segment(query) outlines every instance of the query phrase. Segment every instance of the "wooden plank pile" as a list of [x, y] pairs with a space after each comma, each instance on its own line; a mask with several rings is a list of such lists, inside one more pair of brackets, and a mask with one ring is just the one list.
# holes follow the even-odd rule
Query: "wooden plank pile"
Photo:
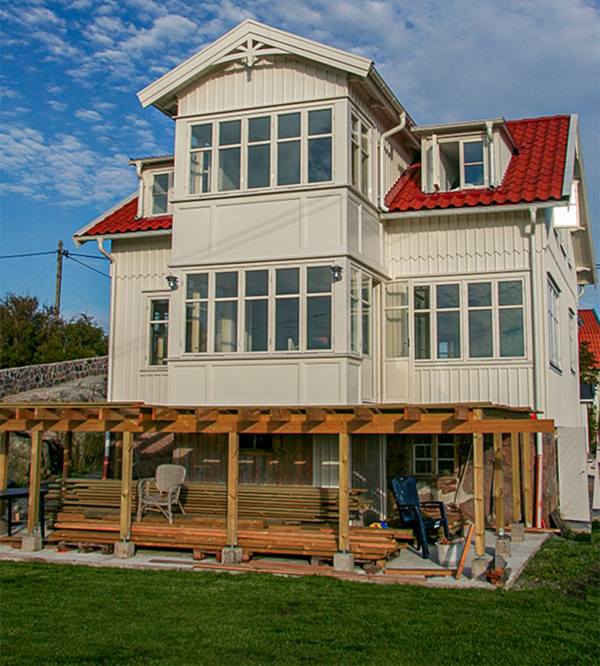
[[[330, 525], [270, 525], [265, 521], [240, 521], [238, 528], [238, 546], [248, 553], [269, 554], [331, 558], [338, 549], [337, 527]], [[163, 548], [189, 549], [209, 554], [219, 553], [227, 545], [225, 520], [180, 519], [176, 524], [171, 525], [157, 518], [132, 524], [131, 539], [136, 546]], [[412, 531], [404, 529], [381, 529], [365, 527], [350, 527], [350, 550], [359, 561], [382, 560], [392, 556], [407, 545], [413, 538]], [[109, 516], [97, 520], [86, 519], [82, 514], [60, 513], [50, 538], [53, 541], [61, 541], [95, 543], [110, 543], [119, 539], [119, 523], [117, 518]]]
[[[339, 501], [338, 490], [334, 488], [317, 488], [306, 486], [275, 486], [239, 485], [238, 514], [240, 518], [260, 518], [290, 522], [310, 522], [337, 521], [339, 513]], [[60, 483], [53, 484], [49, 493], [49, 502], [57, 511], [81, 513], [87, 510], [105, 510], [110, 513], [120, 510], [121, 484], [120, 480], [68, 479]], [[226, 516], [227, 490], [224, 484], [191, 484], [184, 485], [181, 494], [181, 500], [186, 514], [208, 516]], [[350, 493], [350, 516], [357, 517], [368, 505], [364, 490], [352, 489]], [[137, 482], [132, 486], [132, 512], [137, 511]]]

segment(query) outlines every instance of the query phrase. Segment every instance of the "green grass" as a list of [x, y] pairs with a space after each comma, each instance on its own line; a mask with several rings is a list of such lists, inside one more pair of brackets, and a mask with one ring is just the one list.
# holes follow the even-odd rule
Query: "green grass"
[[[592, 543], [551, 540], [531, 564], [518, 590], [437, 589], [414, 586], [362, 584], [315, 577], [296, 579], [257, 574], [230, 575], [209, 572], [121, 570], [40, 563], [0, 562], [1, 665], [78, 664], [250, 665], [319, 664], [430, 665], [553, 665], [600, 664], [600, 591], [592, 570], [598, 563], [598, 535]], [[571, 582], [585, 578], [585, 594]]]

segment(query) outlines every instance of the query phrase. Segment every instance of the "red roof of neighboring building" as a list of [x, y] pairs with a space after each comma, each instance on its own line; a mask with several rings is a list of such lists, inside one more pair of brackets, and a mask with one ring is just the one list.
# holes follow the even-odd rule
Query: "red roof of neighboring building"
[[524, 203], [562, 198], [563, 181], [570, 122], [570, 116], [549, 117], [506, 122], [518, 148], [518, 153], [512, 156], [501, 185], [494, 189], [474, 189], [426, 194], [421, 190], [421, 163], [414, 164], [402, 175], [387, 195], [385, 202], [390, 211], [414, 211], [465, 207]]
[[587, 341], [589, 344], [589, 349], [594, 355], [597, 367], [600, 367], [600, 322], [597, 314], [594, 309], [580, 309], [578, 314], [583, 324], [579, 326], [579, 342]]
[[141, 231], [168, 229], [172, 228], [172, 215], [166, 215], [158, 217], [144, 218], [137, 218], [138, 202], [138, 197], [135, 197], [111, 213], [85, 232], [82, 236], [91, 236], [134, 232]]

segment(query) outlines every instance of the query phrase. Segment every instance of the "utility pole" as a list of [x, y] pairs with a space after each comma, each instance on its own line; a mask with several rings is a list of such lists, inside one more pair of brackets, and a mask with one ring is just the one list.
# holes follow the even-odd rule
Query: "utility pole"
[[62, 272], [63, 250], [63, 241], [59, 240], [58, 244], [57, 257], [56, 289], [55, 296], [55, 315], [58, 319], [60, 312], [61, 287], [62, 279]]

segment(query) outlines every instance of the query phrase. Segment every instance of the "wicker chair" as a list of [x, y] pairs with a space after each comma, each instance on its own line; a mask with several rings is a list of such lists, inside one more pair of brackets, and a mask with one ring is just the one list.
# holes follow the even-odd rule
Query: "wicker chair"
[[138, 503], [137, 522], [141, 521], [144, 510], [160, 510], [172, 525], [173, 522], [172, 509], [177, 504], [184, 515], [186, 515], [179, 498], [181, 488], [186, 478], [186, 468], [180, 465], [172, 464], [162, 464], [157, 467], [155, 478], [141, 479], [138, 483]]

